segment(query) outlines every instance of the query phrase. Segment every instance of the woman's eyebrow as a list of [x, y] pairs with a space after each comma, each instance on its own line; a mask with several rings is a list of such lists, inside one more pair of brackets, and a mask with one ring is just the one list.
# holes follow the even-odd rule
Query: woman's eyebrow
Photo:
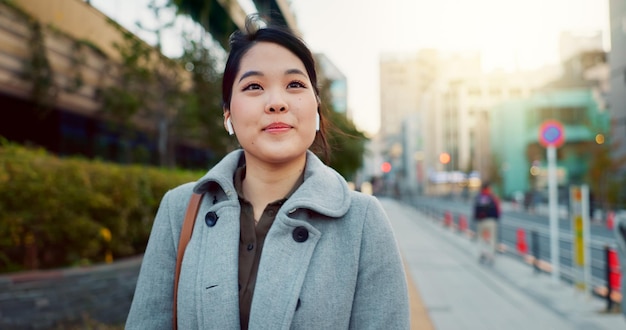
[[306, 77], [307, 75], [302, 71], [298, 69], [294, 68], [295, 69], [290, 69], [286, 70], [285, 74], [287, 75], [292, 74], [297, 74], [302, 75]]
[[247, 71], [240, 77], [239, 82], [240, 82], [244, 79], [251, 76], [263, 76], [263, 73], [259, 71]]
[[[246, 78], [253, 76], [264, 76], [263, 72], [251, 70], [246, 72], [240, 77], [239, 82], [240, 82]], [[296, 74], [301, 75], [305, 77], [307, 77], [307, 75], [302, 71], [299, 69], [295, 68], [293, 69], [289, 69], [285, 71], [285, 75]]]

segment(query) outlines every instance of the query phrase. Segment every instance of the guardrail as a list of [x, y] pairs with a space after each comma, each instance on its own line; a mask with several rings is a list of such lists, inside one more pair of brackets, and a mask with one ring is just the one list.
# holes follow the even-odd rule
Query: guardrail
[[[499, 252], [515, 257], [531, 266], [538, 272], [550, 273], [552, 269], [550, 262], [550, 233], [549, 228], [543, 228], [532, 223], [508, 218], [506, 222], [500, 221], [499, 229]], [[622, 273], [618, 260], [614, 241], [607, 239], [603, 239], [591, 236], [589, 245], [590, 255], [591, 276], [588, 290], [595, 295], [606, 298], [607, 302], [607, 310], [613, 310], [622, 300], [620, 289], [620, 280]], [[475, 224], [467, 213], [455, 211], [439, 206], [434, 203], [412, 203], [415, 207], [442, 225], [458, 232], [470, 239], [477, 239], [475, 232]], [[573, 236], [571, 232], [566, 230], [559, 230], [559, 265], [560, 279], [573, 284], [577, 281], [573, 254]]]

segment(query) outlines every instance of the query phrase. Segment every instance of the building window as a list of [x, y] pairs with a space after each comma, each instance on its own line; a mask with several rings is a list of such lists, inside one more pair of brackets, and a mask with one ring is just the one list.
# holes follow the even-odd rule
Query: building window
[[559, 120], [562, 124], [571, 125], [576, 125], [581, 124], [585, 121], [586, 115], [586, 109], [583, 107], [565, 107], [557, 108], [550, 107], [546, 108], [542, 108], [538, 109], [538, 114], [537, 118], [539, 123], [551, 119]]
[[468, 90], [468, 94], [471, 96], [476, 97], [480, 97], [482, 93], [480, 89], [478, 88], [471, 88]]
[[521, 89], [517, 88], [514, 88], [509, 91], [511, 92], [509, 92], [512, 97], [520, 97], [522, 94]]
[[490, 90], [490, 95], [493, 97], [497, 97], [501, 96], [502, 92], [501, 89], [494, 88]]

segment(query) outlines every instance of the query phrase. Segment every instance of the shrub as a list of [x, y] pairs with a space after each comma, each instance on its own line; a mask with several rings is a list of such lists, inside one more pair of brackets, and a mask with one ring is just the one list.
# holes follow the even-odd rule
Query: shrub
[[34, 149], [6, 143], [0, 144], [0, 272], [63, 267], [104, 261], [107, 255], [117, 258], [143, 254], [160, 199], [166, 191], [182, 183], [197, 180], [203, 173], [179, 170], [173, 170], [134, 165], [127, 166], [77, 158], [59, 158], [41, 149]]

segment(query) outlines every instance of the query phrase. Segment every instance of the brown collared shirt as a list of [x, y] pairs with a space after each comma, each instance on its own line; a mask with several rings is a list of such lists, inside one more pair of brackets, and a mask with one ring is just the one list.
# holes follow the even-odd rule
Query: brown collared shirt
[[255, 286], [259, 264], [265, 238], [271, 227], [280, 208], [284, 203], [303, 182], [303, 174], [285, 198], [274, 201], [266, 206], [258, 222], [255, 221], [253, 207], [243, 196], [242, 184], [246, 174], [246, 170], [245, 165], [236, 169], [234, 181], [235, 188], [238, 194], [241, 209], [240, 218], [239, 266], [238, 278], [239, 288], [239, 301], [241, 329], [248, 329], [251, 304]]

